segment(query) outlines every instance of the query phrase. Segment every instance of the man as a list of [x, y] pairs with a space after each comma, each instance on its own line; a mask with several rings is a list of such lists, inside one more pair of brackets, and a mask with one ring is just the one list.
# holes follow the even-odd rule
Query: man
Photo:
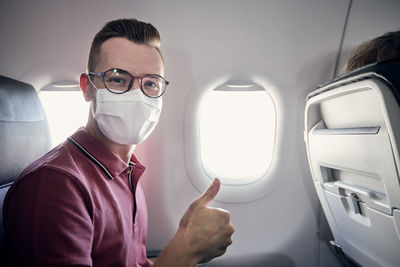
[[[80, 129], [64, 142], [30, 165], [10, 189], [6, 197], [4, 207], [4, 221], [10, 265], [22, 266], [152, 266], [151, 262], [146, 258], [147, 212], [143, 190], [138, 182], [145, 168], [133, 154], [135, 146], [147, 138], [157, 124], [162, 104], [162, 96], [168, 83], [163, 77], [164, 71], [163, 59], [159, 50], [160, 40], [158, 31], [150, 24], [132, 19], [122, 19], [109, 22], [97, 34], [93, 40], [88, 59], [88, 72], [80, 76], [80, 84], [85, 100], [91, 102], [91, 109], [86, 127]], [[208, 204], [218, 192], [220, 183], [216, 178], [203, 195], [192, 203], [180, 221], [178, 231], [156, 260], [153, 266], [192, 266], [224, 254], [230, 244], [234, 229], [230, 222], [229, 213], [219, 209], [207, 208]]]
[[400, 30], [395, 32], [388, 32], [380, 36], [366, 42], [357, 47], [352, 53], [345, 67], [345, 71], [348, 72], [357, 69], [366, 65], [390, 59], [400, 58]]

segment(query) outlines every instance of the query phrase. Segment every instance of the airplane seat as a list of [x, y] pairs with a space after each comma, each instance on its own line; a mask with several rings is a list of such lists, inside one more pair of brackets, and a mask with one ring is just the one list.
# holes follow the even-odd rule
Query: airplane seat
[[36, 91], [31, 85], [9, 78], [0, 75], [0, 175], [0, 245], [1, 253], [4, 253], [3, 205], [4, 198], [10, 186], [18, 177], [25, 167], [33, 161], [48, 151], [51, 147], [50, 135], [46, 116]]
[[305, 113], [305, 130], [304, 134], [307, 150], [307, 154], [314, 184], [323, 209], [334, 237], [332, 243], [354, 262], [362, 266], [400, 266], [400, 184], [399, 180], [400, 164], [400, 60], [396, 59], [369, 65], [344, 75], [323, 85], [308, 95]]

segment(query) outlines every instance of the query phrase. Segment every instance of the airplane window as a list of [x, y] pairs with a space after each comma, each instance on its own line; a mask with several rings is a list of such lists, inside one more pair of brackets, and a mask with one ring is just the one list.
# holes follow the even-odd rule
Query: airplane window
[[39, 93], [39, 97], [45, 110], [49, 125], [53, 147], [64, 141], [80, 127], [85, 125], [87, 120], [87, 116], [89, 109], [89, 103], [84, 100], [81, 91], [53, 91], [41, 90]]
[[264, 175], [268, 169], [272, 160], [275, 134], [275, 108], [272, 100], [268, 93], [264, 89], [257, 85], [250, 85], [254, 88], [246, 88], [246, 86], [235, 88], [231, 86], [223, 85], [212, 91], [205, 98], [201, 108], [200, 135], [200, 154], [203, 167], [210, 177], [217, 177], [221, 178], [223, 183], [228, 184], [246, 184], [256, 180]]

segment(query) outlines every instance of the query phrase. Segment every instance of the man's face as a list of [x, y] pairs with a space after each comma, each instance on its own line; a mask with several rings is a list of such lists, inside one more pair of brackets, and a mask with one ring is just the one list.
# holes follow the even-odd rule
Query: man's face
[[[162, 59], [158, 51], [154, 48], [141, 44], [137, 44], [124, 38], [117, 37], [106, 40], [102, 45], [100, 49], [99, 59], [94, 72], [102, 72], [114, 68], [122, 69], [130, 73], [131, 75], [140, 77], [146, 74], [157, 74], [162, 76], [164, 75], [164, 71]], [[101, 78], [97, 77], [93, 80], [97, 88], [105, 88]], [[139, 88], [139, 79], [135, 79], [134, 83], [131, 90]]]

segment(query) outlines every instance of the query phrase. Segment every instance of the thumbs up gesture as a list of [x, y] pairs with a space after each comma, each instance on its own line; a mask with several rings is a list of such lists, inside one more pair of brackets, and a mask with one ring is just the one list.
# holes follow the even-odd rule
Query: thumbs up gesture
[[208, 207], [208, 205], [216, 196], [220, 188], [220, 182], [218, 179], [214, 179], [212, 183], [206, 191], [197, 199], [191, 204], [181, 219], [179, 226], [178, 233], [182, 235], [185, 244], [191, 251], [197, 262], [205, 262], [224, 254], [227, 248], [232, 242], [231, 237], [234, 231], [234, 228], [230, 222], [230, 216], [229, 212], [221, 209]]

